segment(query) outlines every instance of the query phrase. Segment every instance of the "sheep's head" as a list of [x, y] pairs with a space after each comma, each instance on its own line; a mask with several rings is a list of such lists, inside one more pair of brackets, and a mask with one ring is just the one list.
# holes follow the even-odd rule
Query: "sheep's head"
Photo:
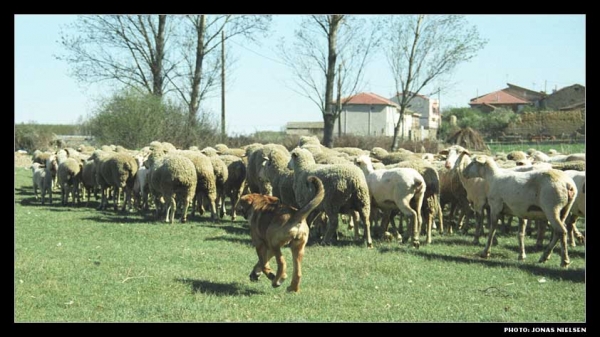
[[375, 147], [371, 150], [370, 155], [371, 157], [376, 158], [381, 160], [383, 158], [389, 154], [390, 153], [386, 150], [380, 147]]
[[472, 161], [463, 169], [463, 176], [468, 179], [475, 178], [484, 178], [485, 168], [489, 159], [485, 155], [479, 155], [474, 157]]
[[442, 155], [446, 156], [445, 165], [444, 165], [446, 169], [452, 169], [455, 165], [456, 162], [458, 158], [461, 153], [465, 153], [468, 155], [470, 155], [469, 151], [465, 148], [459, 145], [454, 145], [450, 147], [439, 152], [440, 155]]

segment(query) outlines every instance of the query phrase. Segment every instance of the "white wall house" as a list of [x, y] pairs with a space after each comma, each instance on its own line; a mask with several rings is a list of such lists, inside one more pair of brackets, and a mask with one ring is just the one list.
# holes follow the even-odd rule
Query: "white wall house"
[[[423, 132], [423, 138], [435, 139], [436, 137], [437, 131], [441, 124], [441, 117], [439, 100], [418, 94], [411, 100], [408, 108], [411, 110], [420, 114], [420, 119], [419, 124], [422, 128]], [[402, 93], [398, 93], [398, 95], [390, 98], [392, 102], [399, 104], [398, 97], [402, 98]]]
[[[341, 122], [341, 134], [348, 134], [366, 136], [393, 136], [395, 125], [399, 119], [399, 106], [395, 103], [383, 97], [373, 93], [360, 93], [344, 100], [345, 103], [339, 118], [335, 123], [334, 132], [337, 136]], [[420, 132], [412, 131], [414, 123], [419, 118], [419, 114], [415, 113], [405, 114], [403, 127], [405, 138], [420, 139]]]

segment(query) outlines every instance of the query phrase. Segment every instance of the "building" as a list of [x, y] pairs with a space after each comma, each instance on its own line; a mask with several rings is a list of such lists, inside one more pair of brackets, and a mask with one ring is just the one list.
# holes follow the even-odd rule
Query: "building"
[[286, 125], [286, 134], [291, 135], [322, 135], [324, 128], [324, 121], [318, 122], [288, 122]]
[[[419, 123], [418, 128], [422, 128], [424, 133], [423, 138], [436, 139], [437, 131], [441, 125], [441, 117], [439, 100], [425, 96], [426, 95], [416, 94], [411, 100], [408, 107], [410, 110], [420, 114]], [[403, 94], [398, 92], [397, 95], [389, 99], [399, 105], [399, 98], [401, 98]]]
[[543, 107], [549, 110], [571, 110], [585, 107], [586, 91], [584, 86], [577, 84], [573, 84], [575, 85], [568, 86], [555, 91], [544, 99], [542, 103]]
[[[343, 104], [342, 110], [339, 117], [336, 121], [334, 128], [334, 133], [337, 133], [340, 129], [342, 134], [348, 134], [366, 136], [393, 136], [396, 123], [399, 121], [400, 116], [398, 104], [382, 96], [372, 93], [359, 93], [342, 100]], [[421, 133], [413, 129], [413, 121], [418, 121], [421, 115], [409, 109], [408, 113], [405, 113], [403, 126], [405, 138], [414, 139], [422, 139]]]
[[518, 96], [503, 89], [474, 98], [470, 100], [469, 105], [474, 108], [484, 112], [490, 112], [500, 108], [510, 109], [516, 113], [520, 112], [527, 106], [532, 106], [533, 104], [529, 101], [519, 97]]
[[559, 90], [554, 90], [552, 94], [547, 94], [542, 91], [538, 92], [512, 84], [507, 83], [508, 87], [501, 90], [490, 93], [471, 99], [469, 105], [482, 111], [489, 112], [499, 108], [507, 108], [512, 110], [517, 113], [522, 111], [524, 107], [529, 106], [542, 109], [558, 111], [565, 110], [570, 110], [585, 107], [585, 87], [581, 85], [577, 84], [565, 87]]

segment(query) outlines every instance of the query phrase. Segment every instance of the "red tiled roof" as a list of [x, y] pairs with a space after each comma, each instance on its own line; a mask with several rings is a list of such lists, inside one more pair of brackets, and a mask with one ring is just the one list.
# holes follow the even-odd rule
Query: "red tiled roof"
[[508, 93], [504, 91], [500, 90], [501, 91], [496, 91], [491, 93], [471, 99], [469, 104], [473, 105], [486, 104], [492, 104], [490, 105], [499, 104], [529, 104], [530, 102], [519, 98]]
[[383, 97], [373, 93], [359, 93], [351, 97], [342, 99], [345, 104], [354, 104], [375, 105], [388, 105], [398, 107], [398, 104]]

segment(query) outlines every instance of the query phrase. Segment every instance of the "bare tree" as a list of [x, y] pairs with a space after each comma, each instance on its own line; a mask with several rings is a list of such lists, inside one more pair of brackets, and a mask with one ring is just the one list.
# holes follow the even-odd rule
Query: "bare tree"
[[[237, 36], [241, 36], [252, 41], [257, 41], [256, 37], [258, 33], [267, 33], [271, 22], [271, 15], [187, 15], [184, 20], [185, 26], [179, 40], [179, 56], [181, 61], [176, 71], [168, 76], [169, 81], [188, 108], [190, 125], [192, 126], [196, 123], [201, 102], [214, 90], [219, 88], [220, 80], [221, 61], [219, 52], [221, 47], [221, 43]], [[220, 38], [224, 31], [224, 39]]]
[[[308, 98], [318, 106], [322, 114], [324, 122], [323, 144], [328, 147], [333, 147], [333, 139], [335, 122], [343, 109], [344, 101], [341, 97], [353, 95], [363, 80], [364, 70], [369, 58], [379, 41], [376, 25], [369, 25], [364, 17], [348, 15], [310, 15], [302, 18], [301, 27], [295, 31], [295, 39], [291, 46], [286, 46], [285, 42], [281, 41], [279, 50], [283, 61], [293, 72], [296, 86], [295, 90], [300, 94]], [[337, 89], [335, 84], [337, 79]]]
[[67, 53], [55, 57], [66, 62], [71, 66], [71, 74], [82, 83], [94, 83], [102, 81], [110, 81], [117, 82], [141, 92], [144, 91], [161, 97], [166, 91], [165, 77], [173, 70], [174, 65], [167, 60], [168, 40], [173, 27], [170, 23], [171, 19], [164, 15], [79, 15], [75, 23], [67, 27], [74, 35], [61, 31], [61, 42]]
[[[403, 130], [404, 114], [412, 99], [435, 79], [448, 75], [462, 62], [472, 59], [485, 45], [487, 41], [481, 38], [475, 26], [468, 26], [465, 16], [459, 15], [394, 15], [386, 18], [386, 28], [387, 32], [385, 53], [395, 81], [396, 93], [400, 108], [400, 117], [395, 126], [391, 150], [397, 150], [400, 138], [404, 139]], [[399, 135], [402, 128], [402, 133], [399, 139]]]

